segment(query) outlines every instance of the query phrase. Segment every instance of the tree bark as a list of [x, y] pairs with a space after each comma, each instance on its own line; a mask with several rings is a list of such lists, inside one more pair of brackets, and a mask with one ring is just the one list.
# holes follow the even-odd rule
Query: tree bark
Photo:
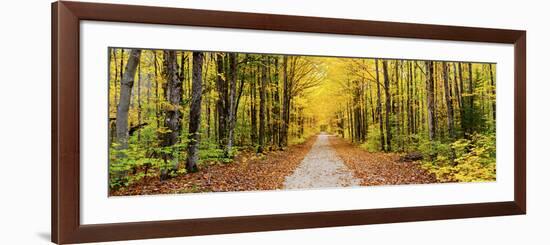
[[[183, 89], [182, 88], [182, 82], [178, 76], [177, 51], [164, 51], [164, 77], [166, 81], [164, 88], [164, 93], [167, 104], [164, 108], [165, 119], [164, 124], [168, 131], [161, 134], [161, 146], [166, 147], [170, 147], [178, 143], [181, 130], [181, 122], [182, 118], [181, 107]], [[171, 174], [175, 173], [179, 167], [179, 160], [175, 155], [177, 154], [164, 154], [164, 160], [170, 162], [170, 168], [161, 170], [161, 181], [169, 178]], [[172, 149], [173, 153], [178, 149]]]
[[161, 125], [160, 120], [160, 98], [159, 93], [160, 89], [160, 85], [159, 78], [158, 80], [159, 74], [157, 60], [157, 51], [152, 51], [153, 53], [154, 70], [155, 82], [155, 101], [156, 99], [155, 108], [156, 127], [157, 131], [159, 129]]
[[433, 61], [425, 61], [426, 71], [426, 90], [427, 96], [428, 124], [429, 139], [434, 141], [436, 134], [435, 118], [434, 97], [434, 77], [433, 73], [434, 73]]
[[[119, 77], [117, 57], [116, 50], [114, 47], [111, 51], [111, 56], [113, 57], [115, 70], [114, 87], [114, 104], [115, 108], [118, 107], [118, 84], [120, 81]], [[122, 65], [121, 66], [122, 68]]]
[[[396, 94], [393, 98], [395, 108], [394, 111], [395, 117], [394, 125], [397, 124], [396, 134], [400, 136], [402, 136], [403, 129], [402, 112], [403, 112], [402, 107], [402, 94], [403, 94], [401, 86], [400, 72], [399, 65], [400, 67], [400, 63], [399, 59], [394, 61], [395, 74]], [[398, 138], [397, 144], [397, 148], [401, 147], [402, 143], [400, 139]]]
[[281, 148], [287, 146], [288, 136], [288, 129], [290, 117], [289, 118], [290, 112], [290, 88], [288, 76], [288, 56], [284, 56], [283, 59], [283, 104], [282, 113], [283, 119], [281, 127], [280, 143], [279, 147]]
[[377, 99], [378, 97], [377, 104], [377, 109], [379, 124], [380, 136], [380, 140], [381, 150], [385, 152], [385, 141], [384, 130], [382, 112], [382, 103], [381, 92], [379, 74], [379, 64], [378, 59], [375, 59], [376, 78], [377, 90]]
[[237, 53], [229, 53], [229, 67], [230, 69], [229, 74], [230, 78], [229, 91], [229, 99], [227, 120], [226, 124], [228, 128], [228, 135], [227, 144], [224, 151], [224, 157], [230, 157], [234, 139], [234, 130], [236, 118], [236, 106], [235, 108], [236, 100], [236, 89], [237, 83], [236, 85], [237, 75]]
[[452, 100], [452, 91], [450, 86], [449, 85], [448, 67], [446, 62], [443, 62], [443, 76], [444, 84], [445, 96], [447, 111], [447, 123], [449, 135], [450, 138], [453, 139], [455, 138], [454, 127], [454, 114]]
[[[124, 75], [124, 49], [121, 49], [120, 66], [120, 74], [119, 76], [121, 83]], [[117, 99], [116, 94], [115, 95], [115, 104], [118, 105], [118, 102], [117, 102], [120, 98]], [[117, 89], [115, 85], [115, 87], [115, 92]]]
[[468, 63], [469, 84], [469, 88], [468, 86], [469, 92], [469, 103], [470, 109], [473, 109], [474, 107], [474, 91], [475, 91], [473, 78], [472, 71], [472, 63]]
[[474, 116], [474, 90], [475, 92], [474, 86], [472, 70], [472, 65], [473, 64], [469, 63], [467, 64], [468, 70], [468, 89], [467, 106], [464, 110], [464, 117], [463, 121], [464, 127], [464, 133], [466, 137], [468, 137], [473, 133], [475, 125], [473, 124], [475, 123]]
[[250, 104], [250, 108], [251, 114], [250, 112], [251, 120], [251, 133], [250, 135], [252, 144], [255, 144], [257, 141], [257, 116], [256, 111], [257, 113], [256, 106], [256, 89], [257, 75], [256, 71], [253, 71], [252, 74], [250, 86], [250, 96], [251, 100]]
[[226, 125], [227, 117], [227, 93], [227, 78], [225, 74], [224, 67], [224, 57], [222, 53], [216, 53], [216, 62], [217, 72], [216, 87], [218, 95], [216, 106], [217, 113], [218, 117], [218, 127], [217, 129], [218, 143], [220, 146], [225, 148], [227, 142], [226, 138], [227, 134], [227, 129]]
[[197, 167], [198, 157], [198, 150], [200, 141], [200, 137], [199, 133], [201, 116], [202, 84], [202, 76], [203, 56], [203, 52], [193, 52], [192, 80], [191, 91], [191, 101], [189, 121], [189, 140], [187, 152], [186, 170], [189, 172], [195, 172], [199, 169]]
[[392, 149], [391, 145], [392, 137], [391, 131], [390, 116], [392, 105], [390, 91], [390, 83], [387, 65], [387, 61], [383, 60], [382, 62], [383, 66], [384, 86], [385, 86], [386, 108], [386, 149], [387, 151], [391, 151]]
[[496, 122], [496, 91], [494, 78], [493, 71], [493, 64], [489, 64], [490, 79], [491, 91], [492, 96], [491, 100], [492, 108], [492, 116], [494, 121]]
[[261, 62], [261, 77], [260, 92], [259, 125], [259, 131], [258, 146], [259, 144], [257, 151], [259, 153], [263, 152], [264, 145], [265, 141], [266, 125], [266, 98], [267, 76], [267, 63], [265, 59], [265, 57]]
[[129, 136], [128, 129], [128, 115], [130, 104], [132, 90], [134, 83], [137, 65], [138, 65], [141, 53], [141, 50], [137, 49], [133, 49], [130, 54], [127, 62], [125, 71], [122, 77], [120, 89], [120, 101], [117, 108], [116, 123], [116, 133], [117, 137], [118, 149], [128, 149], [128, 140]]
[[368, 140], [368, 131], [369, 125], [368, 118], [369, 120], [368, 105], [368, 94], [366, 90], [369, 90], [368, 83], [367, 81], [366, 83], [364, 77], [362, 77], [361, 82], [361, 97], [362, 101], [361, 105], [363, 108], [361, 111], [362, 115], [362, 119], [363, 123], [362, 128], [362, 137], [363, 135], [362, 141], [365, 142]]
[[458, 76], [459, 78], [457, 67], [457, 63], [453, 64], [454, 81], [455, 93], [457, 100], [457, 102], [459, 109], [461, 108], [463, 103], [462, 101], [462, 97], [461, 92], [462, 92], [459, 87]]
[[407, 88], [407, 104], [408, 128], [408, 132], [411, 134], [415, 134], [415, 123], [413, 107], [414, 102], [413, 97], [413, 92], [412, 71], [412, 62], [408, 61]]
[[275, 63], [274, 86], [273, 104], [272, 110], [274, 125], [273, 134], [274, 140], [274, 144], [278, 146], [280, 144], [280, 140], [279, 136], [280, 132], [280, 106], [279, 85], [279, 56], [275, 57]]
[[163, 146], [170, 146], [178, 143], [179, 133], [181, 130], [181, 115], [180, 104], [182, 100], [182, 83], [177, 74], [177, 55], [176, 51], [164, 51], [164, 62], [165, 72], [164, 74], [166, 82], [165, 87], [165, 98], [169, 105], [170, 106], [165, 106], [165, 126], [171, 131], [163, 136]]
[[[141, 95], [141, 86], [142, 76], [141, 67], [141, 63], [142, 62], [138, 61], [137, 74], [138, 74], [137, 91], [137, 113], [138, 125], [141, 125], [142, 123], [142, 114]], [[137, 139], [139, 143], [141, 140], [141, 132], [138, 128], [137, 133]]]

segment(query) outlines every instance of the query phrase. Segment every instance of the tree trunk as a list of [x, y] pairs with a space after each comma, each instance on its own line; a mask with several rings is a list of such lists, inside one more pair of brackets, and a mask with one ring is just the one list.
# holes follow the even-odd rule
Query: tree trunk
[[455, 138], [454, 127], [454, 114], [452, 100], [452, 90], [449, 84], [448, 67], [446, 62], [443, 62], [443, 76], [444, 84], [445, 96], [447, 111], [447, 123], [449, 135], [450, 138], [453, 139]]
[[261, 67], [261, 79], [260, 92], [259, 125], [259, 131], [258, 146], [259, 144], [257, 151], [259, 153], [263, 152], [264, 145], [265, 141], [266, 121], [266, 98], [267, 76], [267, 61], [266, 63], [265, 58], [260, 62], [262, 62]]
[[469, 90], [468, 92], [470, 96], [469, 97], [469, 105], [471, 108], [472, 110], [474, 107], [474, 85], [472, 71], [472, 63], [468, 63], [469, 84]]
[[[161, 134], [161, 147], [170, 147], [178, 143], [179, 143], [179, 137], [181, 130], [181, 122], [182, 118], [181, 109], [182, 95], [183, 91], [182, 86], [182, 82], [178, 76], [177, 51], [164, 51], [164, 75], [166, 82], [164, 92], [166, 101], [168, 105], [164, 107], [165, 119], [164, 124], [168, 131]], [[179, 169], [179, 159], [172, 154], [164, 154], [164, 160], [170, 162], [170, 168], [161, 170], [161, 180], [167, 179]], [[178, 149], [172, 149], [173, 153]]]
[[[118, 107], [118, 83], [120, 82], [118, 69], [118, 65], [117, 58], [116, 49], [113, 48], [111, 51], [111, 54], [113, 58], [115, 70], [114, 87], [114, 104], [115, 108]], [[122, 65], [121, 66], [122, 68]]]
[[274, 93], [273, 98], [273, 104], [272, 110], [274, 125], [273, 134], [274, 140], [274, 144], [278, 146], [280, 144], [280, 140], [279, 136], [280, 132], [280, 107], [279, 86], [279, 57], [275, 57], [275, 67], [274, 82], [273, 82], [275, 87], [273, 93]]
[[257, 75], [256, 71], [253, 71], [252, 74], [250, 86], [250, 96], [251, 100], [250, 105], [251, 114], [250, 112], [251, 120], [251, 141], [254, 145], [257, 141], [257, 124], [256, 103], [256, 85]]
[[[109, 74], [113, 73], [111, 68], [114, 64], [114, 78], [109, 76], [109, 107], [108, 114], [109, 122], [108, 120], [109, 131], [108, 146], [110, 147], [116, 138], [116, 111], [118, 106], [116, 102], [117, 93], [118, 93], [117, 89], [118, 85], [118, 64], [115, 49], [110, 47], [109, 52]], [[115, 118], [111, 119], [111, 115], [114, 109]], [[111, 93], [115, 94], [114, 95], [113, 101], [111, 101]], [[114, 86], [114, 89], [110, 88]]]
[[[205, 105], [206, 116], [205, 121], [206, 119], [206, 138], [210, 140], [211, 132], [211, 96], [210, 96], [212, 88], [209, 81], [208, 80], [208, 75], [210, 63], [212, 61], [211, 57], [212, 58], [211, 54], [208, 56], [204, 56], [204, 60], [203, 63], [205, 64], [203, 76], [204, 80], [204, 86], [203, 90], [207, 90], [204, 93], [206, 97], [205, 98], [204, 97], [206, 106]], [[183, 53], [182, 56], [183, 58]]]
[[405, 72], [405, 65], [404, 61], [398, 61], [399, 63], [401, 73], [397, 73], [399, 74], [399, 78], [398, 82], [400, 89], [399, 104], [400, 126], [400, 149], [403, 150], [404, 148], [405, 141], [404, 141], [406, 137], [405, 136], [409, 134], [405, 132], [407, 126], [405, 122], [406, 108], [406, 103], [405, 99], [407, 92], [405, 84], [406, 82], [403, 76], [404, 76]]
[[429, 138], [431, 141], [435, 139], [436, 134], [435, 121], [434, 95], [434, 74], [433, 76], [434, 71], [433, 62], [431, 61], [425, 61], [426, 71], [426, 88], [427, 98], [428, 122], [428, 126]]
[[[371, 111], [371, 116], [373, 125], [374, 124], [376, 123], [375, 112], [375, 108], [373, 100], [372, 88], [370, 84], [367, 81], [367, 87], [369, 100]], [[368, 128], [367, 129], [368, 131]]]
[[[124, 49], [121, 49], [120, 64], [120, 74], [119, 76], [121, 83], [124, 75]], [[120, 98], [117, 99], [116, 94], [115, 95], [115, 104], [118, 105], [118, 102], [117, 102]], [[115, 85], [115, 90], [116, 92], [117, 88]]]
[[384, 86], [385, 86], [386, 106], [386, 148], [387, 152], [392, 150], [391, 143], [392, 138], [390, 120], [390, 116], [392, 105], [390, 91], [390, 83], [387, 65], [387, 61], [383, 60], [382, 62], [383, 66]]
[[409, 131], [408, 129], [409, 134], [415, 134], [415, 123], [413, 107], [414, 104], [413, 93], [412, 70], [412, 62], [408, 61], [408, 69], [407, 80], [408, 78], [407, 85], [407, 91], [408, 89], [407, 96], [407, 105], [408, 125]]
[[418, 119], [419, 117], [418, 113], [420, 105], [419, 104], [418, 92], [419, 88], [417, 87], [416, 74], [416, 67], [413, 68], [413, 63], [411, 60], [410, 68], [411, 82], [412, 88], [411, 92], [412, 100], [412, 118], [413, 130], [413, 134], [417, 134], [418, 132], [418, 124], [419, 126]]
[[233, 145], [234, 137], [234, 131], [236, 115], [235, 111], [236, 111], [235, 105], [236, 103], [236, 89], [237, 83], [236, 85], [237, 75], [237, 53], [229, 53], [229, 69], [230, 67], [229, 76], [230, 76], [229, 99], [227, 118], [228, 135], [227, 144], [224, 151], [224, 157], [231, 157], [231, 150]]
[[490, 79], [491, 91], [492, 96], [491, 100], [492, 108], [492, 116], [494, 121], [496, 122], [496, 91], [494, 78], [493, 71], [493, 64], [489, 64]]
[[163, 146], [170, 146], [178, 143], [179, 133], [181, 130], [181, 113], [180, 106], [182, 99], [182, 83], [177, 74], [177, 55], [176, 51], [164, 51], [165, 81], [166, 79], [165, 92], [165, 98], [169, 105], [165, 107], [165, 125], [171, 132], [165, 134], [163, 141]]
[[132, 90], [134, 83], [137, 65], [138, 65], [141, 53], [141, 50], [137, 49], [133, 49], [130, 54], [127, 62], [125, 71], [122, 77], [120, 89], [120, 101], [117, 108], [116, 123], [116, 133], [117, 137], [118, 149], [128, 149], [128, 140], [129, 136], [128, 129], [128, 116], [130, 104]]
[[[244, 89], [246, 73], [246, 71], [244, 67], [242, 71], [240, 74], [240, 80], [236, 96], [235, 109], [235, 120], [238, 121], [238, 119], [237, 114], [240, 103], [240, 102]], [[248, 54], [244, 59], [247, 60], [248, 58]], [[247, 62], [245, 65], [248, 64]], [[244, 117], [243, 118], [244, 120]]]
[[347, 113], [349, 128], [349, 136], [352, 142], [354, 142], [355, 138], [355, 130], [353, 117], [352, 112], [352, 106], [349, 104], [351, 104], [348, 100], [347, 105]]
[[160, 127], [160, 98], [159, 93], [160, 89], [160, 85], [159, 78], [158, 80], [159, 74], [157, 60], [157, 51], [153, 51], [154, 70], [155, 78], [155, 101], [156, 99], [155, 108], [156, 127], [157, 131]]
[[193, 52], [192, 78], [191, 97], [191, 101], [189, 121], [189, 140], [187, 152], [186, 170], [189, 172], [195, 172], [199, 169], [197, 167], [198, 157], [198, 150], [200, 141], [200, 137], [199, 133], [201, 116], [202, 84], [202, 76], [203, 56], [203, 52]]
[[[402, 99], [401, 100], [402, 94], [402, 92], [400, 74], [399, 70], [400, 62], [399, 60], [395, 60], [394, 66], [395, 70], [396, 97], [395, 95], [393, 98], [394, 104], [395, 109], [394, 110], [395, 117], [394, 125], [397, 124], [396, 135], [401, 136], [402, 136], [402, 131], [403, 127], [402, 120], [402, 109], [401, 105]], [[397, 145], [397, 149], [401, 147], [401, 139], [400, 141], [398, 137]]]
[[379, 74], [379, 64], [378, 59], [375, 59], [376, 78], [377, 90], [377, 99], [378, 97], [377, 104], [377, 110], [379, 123], [380, 137], [380, 142], [381, 150], [385, 152], [385, 141], [384, 130], [382, 112], [382, 103], [381, 92]]
[[[138, 61], [138, 65], [137, 69], [138, 69], [137, 73], [138, 73], [137, 92], [137, 116], [138, 122], [137, 126], [142, 125], [142, 115], [141, 94], [141, 83], [142, 79], [141, 70], [141, 63], [142, 62]], [[139, 129], [137, 131], [137, 141], [140, 142], [141, 140], [141, 133]]]
[[279, 148], [287, 147], [288, 137], [288, 131], [290, 116], [290, 88], [288, 76], [288, 56], [283, 56], [283, 104], [282, 113], [283, 119], [281, 127], [280, 142]]
[[368, 83], [367, 81], [366, 83], [363, 76], [361, 83], [362, 89], [361, 95], [362, 101], [361, 105], [363, 106], [362, 115], [363, 121], [363, 125], [362, 130], [363, 130], [362, 134], [363, 138], [363, 142], [367, 142], [368, 138], [368, 131], [369, 125], [368, 118], [369, 120], [368, 105], [368, 94], [366, 90], [369, 90]]
[[474, 85], [472, 71], [472, 64], [468, 62], [467, 68], [468, 66], [468, 93], [467, 108], [463, 109], [465, 110], [464, 121], [465, 126], [464, 127], [465, 136], [468, 136], [472, 134], [475, 126], [474, 123], [474, 90], [475, 92]]
[[216, 107], [218, 118], [218, 126], [217, 131], [218, 139], [218, 143], [221, 147], [225, 147], [227, 143], [226, 138], [227, 133], [226, 129], [227, 129], [226, 125], [227, 117], [226, 119], [227, 103], [226, 105], [227, 97], [227, 79], [225, 75], [224, 66], [224, 59], [222, 53], [216, 53], [216, 60], [217, 74], [216, 85], [218, 96]]
[[456, 62], [453, 66], [454, 80], [455, 93], [457, 100], [457, 102], [459, 109], [461, 108], [463, 103], [462, 101], [462, 97], [461, 92], [462, 92], [459, 87], [458, 76], [459, 78]]

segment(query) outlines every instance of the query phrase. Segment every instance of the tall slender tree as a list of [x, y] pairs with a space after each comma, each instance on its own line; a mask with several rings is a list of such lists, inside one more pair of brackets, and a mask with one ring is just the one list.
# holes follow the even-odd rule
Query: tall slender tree
[[454, 127], [454, 113], [452, 101], [452, 91], [450, 86], [449, 85], [448, 64], [445, 62], [442, 63], [443, 69], [443, 74], [444, 88], [447, 111], [447, 125], [450, 139], [454, 139], [455, 138]]
[[[178, 75], [177, 52], [175, 51], [164, 51], [163, 55], [164, 61], [164, 77], [166, 82], [164, 85], [164, 93], [167, 104], [164, 108], [164, 114], [165, 118], [164, 123], [166, 130], [161, 133], [161, 146], [166, 147], [171, 147], [179, 143], [180, 135], [182, 126], [181, 122], [182, 116], [181, 110], [182, 96], [183, 91], [182, 86], [182, 81]], [[161, 170], [161, 179], [163, 180], [167, 179], [179, 169], [179, 161], [178, 154], [174, 154], [177, 149], [173, 149], [171, 154], [164, 153], [164, 161], [169, 162], [169, 168]]]
[[259, 128], [258, 151], [259, 153], [263, 152], [265, 142], [266, 126], [266, 99], [267, 77], [267, 57], [261, 60], [261, 76], [260, 93], [259, 124]]
[[290, 121], [290, 87], [288, 75], [288, 56], [283, 56], [283, 101], [282, 116], [283, 118], [281, 127], [279, 148], [287, 147], [288, 133], [288, 129]]
[[226, 147], [227, 141], [226, 142], [227, 130], [227, 122], [228, 98], [227, 79], [224, 67], [224, 57], [223, 53], [218, 52], [216, 55], [216, 66], [217, 70], [216, 81], [216, 86], [218, 97], [216, 105], [216, 109], [218, 118], [218, 129], [217, 127], [218, 142], [221, 147]]
[[379, 63], [378, 59], [375, 59], [376, 80], [377, 88], [377, 110], [379, 123], [380, 139], [380, 146], [382, 151], [386, 151], [385, 145], [385, 141], [384, 130], [382, 112], [382, 104], [381, 89], [381, 85], [379, 77]]
[[426, 75], [426, 85], [428, 118], [428, 124], [429, 140], [435, 140], [436, 132], [436, 117], [435, 113], [434, 90], [434, 68], [433, 61], [425, 61]]
[[[137, 49], [133, 49], [130, 53], [126, 67], [125, 71], [122, 77], [120, 87], [120, 100], [117, 107], [116, 118], [116, 141], [118, 145], [116, 149], [123, 150], [128, 148], [129, 133], [128, 124], [129, 126], [128, 120], [132, 89], [133, 87], [136, 73], [136, 69], [140, 59], [141, 50]], [[112, 179], [121, 178], [126, 174], [126, 170], [116, 171]], [[122, 158], [126, 157], [125, 154], [120, 153], [117, 157]]]
[[229, 53], [229, 66], [230, 70], [229, 74], [230, 78], [229, 91], [229, 97], [227, 121], [226, 124], [228, 128], [228, 136], [227, 142], [224, 153], [224, 157], [230, 157], [231, 151], [233, 146], [234, 136], [234, 130], [236, 118], [236, 89], [237, 83], [236, 85], [237, 75], [237, 58], [238, 58], [236, 53]]
[[272, 82], [274, 86], [273, 95], [273, 105], [272, 109], [273, 119], [273, 128], [274, 126], [273, 132], [274, 144], [278, 146], [280, 143], [280, 137], [279, 139], [280, 131], [280, 111], [279, 78], [279, 57], [275, 57], [274, 62], [275, 68], [273, 81]]
[[204, 56], [202, 52], [193, 52], [192, 80], [191, 91], [191, 99], [189, 127], [189, 141], [187, 151], [186, 170], [189, 172], [195, 172], [199, 169], [197, 167], [198, 157], [198, 152], [200, 137], [199, 133], [201, 117], [202, 84], [202, 76], [203, 56]]
[[492, 96], [491, 100], [492, 112], [492, 118], [495, 122], [496, 120], [496, 93], [494, 77], [493, 72], [493, 64], [489, 64], [490, 83], [491, 87], [490, 89], [491, 91]]
[[391, 126], [390, 121], [392, 104], [390, 92], [390, 80], [388, 72], [388, 67], [387, 60], [383, 60], [382, 63], [383, 67], [384, 85], [385, 89], [386, 109], [385, 113], [386, 119], [386, 150], [391, 152], [392, 148], [391, 143], [392, 139]]
[[141, 51], [140, 49], [133, 49], [130, 53], [128, 60], [126, 64], [126, 68], [121, 80], [120, 93], [120, 102], [118, 103], [116, 119], [116, 128], [117, 142], [119, 146], [118, 149], [128, 149], [128, 140], [129, 136], [128, 125], [128, 114], [130, 105], [132, 89], [133, 89], [136, 72], [137, 67], [140, 59]]

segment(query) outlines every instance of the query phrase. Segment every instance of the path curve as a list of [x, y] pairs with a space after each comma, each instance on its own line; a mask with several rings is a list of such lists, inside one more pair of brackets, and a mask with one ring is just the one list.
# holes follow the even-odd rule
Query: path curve
[[336, 153], [332, 147], [328, 138], [330, 136], [326, 134], [320, 134], [311, 149], [294, 172], [290, 175], [286, 177], [284, 184], [284, 189], [322, 188], [333, 187], [359, 186], [361, 181], [353, 176], [352, 172], [348, 169], [341, 158]]

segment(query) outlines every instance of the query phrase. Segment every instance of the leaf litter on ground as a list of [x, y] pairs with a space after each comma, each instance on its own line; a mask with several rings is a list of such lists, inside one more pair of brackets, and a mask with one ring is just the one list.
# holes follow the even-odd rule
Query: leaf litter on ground
[[348, 168], [352, 170], [355, 177], [362, 180], [361, 186], [385, 185], [416, 184], [436, 183], [438, 182], [434, 174], [429, 173], [425, 170], [421, 168], [420, 163], [411, 161], [400, 161], [400, 155], [396, 153], [374, 152], [369, 152], [354, 145], [337, 136], [331, 136], [330, 141], [332, 146], [336, 151], [338, 155], [344, 162]]
[[185, 174], [164, 181], [160, 181], [158, 177], [149, 177], [128, 187], [124, 187], [110, 193], [111, 196], [144, 195], [189, 193], [212, 192], [250, 191], [265, 190], [273, 190], [282, 189], [285, 177], [291, 174], [302, 161], [311, 148], [317, 137], [311, 137], [305, 142], [301, 144], [291, 146], [284, 150], [277, 150], [265, 152], [264, 154], [258, 154], [252, 151], [244, 151], [237, 155], [233, 161], [229, 163], [212, 164], [201, 167], [198, 172]]

